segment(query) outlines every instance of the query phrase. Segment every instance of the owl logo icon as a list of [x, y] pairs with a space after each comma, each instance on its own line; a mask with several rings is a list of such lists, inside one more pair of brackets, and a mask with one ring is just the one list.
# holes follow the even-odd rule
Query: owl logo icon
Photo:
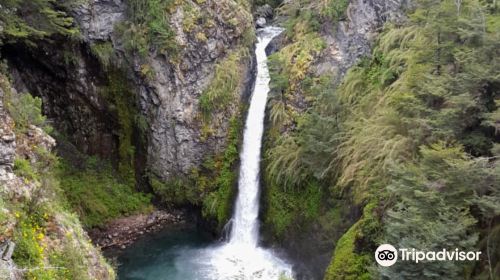
[[397, 251], [395, 247], [389, 244], [383, 244], [379, 246], [375, 252], [375, 259], [379, 265], [386, 267], [387, 267], [391, 266], [397, 262], [398, 256]]

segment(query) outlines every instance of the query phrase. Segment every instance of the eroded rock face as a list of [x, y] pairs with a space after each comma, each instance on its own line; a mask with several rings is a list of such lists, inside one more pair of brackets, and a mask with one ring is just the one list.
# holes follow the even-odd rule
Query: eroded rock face
[[328, 46], [317, 63], [316, 68], [317, 74], [330, 73], [336, 74], [338, 78], [342, 77], [351, 66], [352, 66], [362, 57], [370, 54], [373, 41], [385, 22], [401, 22], [405, 17], [404, 9], [409, 5], [409, 0], [353, 0], [349, 5], [347, 11], [347, 20], [341, 21], [336, 25], [327, 24], [326, 27], [327, 32], [324, 33], [324, 38]]
[[116, 158], [118, 146], [117, 139], [118, 123], [117, 116], [113, 114], [104, 97], [104, 92], [107, 85], [106, 75], [97, 62], [84, 46], [76, 45], [69, 43], [56, 49], [52, 44], [41, 41], [36, 49], [30, 49], [23, 46], [7, 47], [3, 50], [11, 65], [11, 74], [15, 82], [15, 86], [19, 92], [27, 92], [42, 97], [44, 113], [53, 121], [53, 125], [57, 130], [65, 133], [70, 141], [76, 145], [82, 152], [93, 155], [99, 155], [105, 158]]
[[244, 93], [249, 86], [252, 75], [252, 60], [247, 58], [244, 67], [240, 69], [228, 69], [228, 71], [240, 71], [244, 81], [240, 86], [236, 100], [221, 112], [214, 112], [211, 117], [211, 122], [215, 124], [211, 136], [206, 139], [201, 140], [201, 130], [202, 124], [199, 100], [203, 92], [210, 84], [214, 76], [215, 67], [237, 48], [239, 42], [247, 29], [252, 27], [252, 20], [250, 15], [239, 7], [233, 4], [229, 9], [234, 9], [243, 25], [239, 26], [227, 25], [229, 19], [220, 14], [218, 3], [213, 2], [205, 10], [210, 18], [214, 19], [215, 23], [212, 27], [204, 30], [205, 41], [198, 40], [175, 23], [183, 21], [184, 13], [182, 8], [177, 9], [172, 18], [173, 24], [176, 28], [177, 40], [183, 49], [179, 65], [170, 64], [164, 57], [150, 57], [150, 63], [156, 74], [153, 80], [141, 86], [140, 97], [141, 110], [146, 113], [151, 122], [150, 141], [148, 148], [149, 166], [156, 175], [167, 180], [180, 175], [187, 175], [193, 167], [199, 166], [204, 157], [208, 154], [218, 153], [223, 150], [228, 129], [229, 119], [238, 113], [240, 103], [244, 98]]
[[115, 24], [124, 20], [126, 8], [125, 3], [121, 0], [93, 0], [89, 1], [77, 2], [75, 7], [71, 12], [80, 27], [83, 37], [91, 41], [99, 40], [106, 41], [110, 39], [113, 33]]
[[[27, 205], [36, 205], [33, 201], [53, 201], [54, 197], [45, 184], [39, 181], [14, 172], [14, 160], [18, 158], [26, 160], [33, 165], [44, 164], [40, 150], [50, 152], [56, 144], [54, 139], [37, 126], [31, 125], [22, 130], [15, 129], [14, 121], [4, 105], [4, 101], [10, 99], [6, 95], [8, 90], [10, 96], [18, 94], [10, 85], [3, 73], [0, 73], [0, 201], [0, 211], [2, 218], [0, 229], [0, 279], [16, 280], [25, 279], [24, 275], [25, 271], [23, 267], [18, 267], [12, 258], [17, 248], [14, 231], [21, 220], [17, 208], [13, 208], [12, 205], [23, 209]], [[63, 211], [58, 211], [50, 220], [50, 224], [43, 241], [47, 245], [46, 249], [60, 252], [64, 250], [61, 243], [65, 242], [78, 249], [84, 257], [78, 263], [86, 267], [86, 278], [93, 279], [114, 279], [114, 273], [109, 265], [104, 260], [99, 250], [94, 247], [79, 223], [75, 223], [73, 214]]]
[[5, 93], [0, 87], [0, 178], [6, 175], [7, 172], [11, 171], [14, 163], [16, 143], [15, 142], [15, 135], [12, 130], [13, 123], [9, 116], [6, 114], [5, 109], [3, 104], [3, 100]]
[[[210, 135], [202, 139], [199, 98], [213, 79], [216, 66], [242, 45], [253, 25], [252, 16], [242, 5], [233, 0], [209, 1], [201, 3], [188, 1], [169, 12], [170, 25], [174, 32], [179, 51], [178, 55], [156, 52], [152, 50], [144, 57], [128, 53], [124, 49], [125, 43], [114, 26], [128, 19], [126, 1], [118, 0], [93, 0], [76, 4], [70, 13], [80, 28], [81, 42], [68, 42], [68, 38], [60, 38], [53, 44], [42, 42], [36, 50], [16, 47], [6, 50], [11, 66], [15, 73], [16, 87], [42, 97], [45, 112], [54, 122], [55, 127], [69, 136], [70, 140], [83, 152], [113, 159], [119, 157], [121, 123], [115, 105], [105, 98], [105, 92], [110, 85], [109, 72], [92, 51], [92, 46], [108, 43], [114, 53], [111, 63], [120, 67], [128, 88], [135, 98], [137, 114], [134, 118], [142, 117], [148, 124], [144, 143], [132, 143], [146, 155], [139, 168], [151, 171], [160, 178], [166, 181], [179, 176], [185, 176], [208, 155], [220, 152], [225, 148], [229, 119], [237, 114], [252, 75], [253, 60], [249, 57], [243, 61], [244, 67], [238, 69], [244, 81], [235, 100], [223, 111], [214, 113], [212, 117], [213, 123]], [[198, 22], [186, 29], [186, 21], [194, 11], [209, 20], [203, 26]], [[152, 75], [145, 77], [144, 72], [145, 66]], [[189, 4], [189, 12], [184, 8]]]

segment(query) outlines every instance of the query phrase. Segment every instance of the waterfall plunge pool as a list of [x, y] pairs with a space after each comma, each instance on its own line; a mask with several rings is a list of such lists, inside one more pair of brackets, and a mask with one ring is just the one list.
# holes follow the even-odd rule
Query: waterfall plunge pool
[[[212, 250], [216, 250], [225, 244], [222, 242], [215, 242], [200, 230], [195, 227], [179, 226], [175, 228], [167, 228], [161, 231], [155, 233], [151, 233], [138, 240], [129, 247], [123, 250], [117, 250], [109, 251], [108, 255], [113, 257], [117, 263], [118, 280], [213, 280], [211, 272], [204, 272], [197, 261], [205, 254]], [[244, 280], [255, 279], [263, 279], [268, 280], [268, 278], [259, 278], [258, 272], [255, 278], [227, 278]], [[231, 264], [230, 259], [227, 264]]]
[[191, 275], [192, 269], [185, 263], [179, 266], [179, 262], [185, 262], [182, 257], [188, 255], [187, 252], [205, 247], [210, 245], [211, 241], [205, 237], [194, 227], [180, 227], [176, 228], [170, 228], [154, 233], [149, 234], [122, 251], [117, 252], [113, 252], [118, 263], [118, 279], [123, 280], [181, 280], [196, 279]]
[[233, 215], [230, 236], [228, 241], [207, 245], [194, 232], [183, 232], [158, 238], [156, 242], [139, 243], [132, 247], [129, 254], [125, 253], [118, 261], [122, 263], [119, 273], [120, 279], [148, 280], [152, 279], [183, 280], [276, 280], [293, 278], [292, 266], [283, 259], [277, 256], [273, 251], [259, 246], [259, 222], [258, 218], [260, 190], [260, 156], [266, 106], [270, 80], [265, 49], [272, 39], [282, 32], [282, 28], [266, 27], [257, 32], [258, 41], [256, 45], [255, 53], [257, 62], [257, 73], [244, 130], [243, 145], [240, 154], [240, 171], [238, 181], [238, 192]]

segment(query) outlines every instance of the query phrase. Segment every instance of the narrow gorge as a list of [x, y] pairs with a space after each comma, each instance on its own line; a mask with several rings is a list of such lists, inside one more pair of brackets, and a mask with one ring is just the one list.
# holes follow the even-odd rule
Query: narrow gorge
[[[41, 0], [0, 0], [0, 279], [170, 279], [175, 280], [254, 279], [276, 280], [343, 279], [500, 279], [500, 4], [491, 0]], [[400, 259], [392, 266], [382, 266], [377, 254], [380, 244], [429, 252], [443, 250], [477, 251], [482, 256], [474, 261], [435, 261], [413, 262]]]

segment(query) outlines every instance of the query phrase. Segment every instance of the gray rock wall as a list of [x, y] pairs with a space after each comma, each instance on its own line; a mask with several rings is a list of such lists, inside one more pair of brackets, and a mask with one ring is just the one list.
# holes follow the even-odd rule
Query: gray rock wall
[[[180, 62], [177, 66], [169, 62], [162, 56], [148, 58], [156, 75], [154, 79], [141, 87], [140, 96], [140, 104], [142, 111], [146, 113], [151, 124], [148, 152], [148, 162], [151, 169], [154, 173], [164, 179], [170, 179], [179, 175], [187, 175], [193, 167], [198, 167], [206, 155], [221, 152], [225, 146], [229, 119], [239, 112], [240, 101], [244, 101], [243, 94], [247, 85], [241, 85], [236, 102], [231, 103], [223, 112], [216, 112], [210, 117], [214, 124], [212, 136], [205, 140], [201, 141], [201, 115], [199, 100], [203, 92], [210, 84], [213, 78], [216, 65], [220, 63], [239, 47], [243, 34], [247, 28], [253, 28], [251, 15], [240, 9], [240, 21], [245, 21], [242, 26], [231, 26], [218, 9], [222, 9], [214, 1], [212, 5], [207, 4], [199, 9], [205, 8], [206, 16], [214, 20], [215, 24], [210, 28], [201, 30], [206, 37], [206, 41], [200, 41], [190, 34], [186, 33], [178, 23], [183, 22], [184, 12], [182, 8], [178, 8], [172, 17], [172, 24], [175, 28], [177, 42], [183, 47]], [[252, 60], [249, 56], [243, 64], [247, 65], [239, 71], [245, 81], [250, 78], [252, 69]]]
[[[12, 68], [17, 70], [14, 76], [18, 76], [16, 86], [43, 98], [45, 112], [54, 122], [55, 127], [66, 134], [83, 153], [94, 154], [113, 159], [118, 157], [120, 121], [114, 106], [103, 95], [102, 91], [109, 85], [107, 70], [92, 53], [91, 45], [108, 43], [113, 46], [114, 51], [112, 63], [121, 67], [127, 80], [127, 86], [134, 94], [137, 111], [150, 125], [145, 133], [146, 147], [135, 147], [144, 152], [147, 163], [141, 162], [141, 169], [148, 169], [165, 181], [187, 175], [193, 167], [198, 167], [205, 156], [224, 150], [229, 118], [239, 112], [239, 106], [242, 101], [246, 85], [240, 85], [237, 101], [221, 112], [215, 112], [211, 119], [216, 120], [210, 138], [201, 140], [201, 127], [199, 99], [213, 78], [216, 65], [228, 57], [232, 52], [241, 47], [245, 32], [253, 27], [252, 16], [235, 0], [210, 1], [200, 4], [189, 1], [185, 2], [214, 23], [203, 28], [198, 24], [188, 32], [184, 28], [185, 19], [188, 15], [184, 5], [179, 5], [170, 15], [171, 26], [175, 33], [175, 40], [180, 50], [175, 60], [171, 54], [152, 51], [144, 58], [124, 51], [124, 43], [115, 29], [115, 25], [127, 19], [126, 1], [117, 0], [79, 1], [72, 9], [71, 14], [80, 28], [81, 38], [78, 42], [69, 42], [67, 38], [59, 38], [53, 43], [41, 42], [37, 50], [15, 47], [7, 51]], [[240, 73], [244, 80], [250, 80], [252, 69], [252, 59], [248, 56]], [[155, 75], [146, 79], [141, 71], [146, 64]]]
[[408, 6], [410, 0], [351, 0], [347, 10], [347, 20], [341, 21], [336, 25], [328, 23], [325, 26], [324, 38], [328, 46], [323, 53], [321, 58], [317, 61], [316, 68], [317, 75], [329, 72], [336, 74], [338, 79], [342, 77], [350, 67], [354, 65], [360, 58], [370, 54], [373, 41], [383, 26], [387, 22], [401, 22], [405, 17], [404, 9]]
[[12, 171], [15, 155], [15, 147], [16, 149], [15, 140], [15, 135], [12, 130], [12, 122], [6, 113], [3, 102], [4, 96], [5, 95], [4, 91], [0, 87], [0, 177], [5, 176], [8, 171]]

